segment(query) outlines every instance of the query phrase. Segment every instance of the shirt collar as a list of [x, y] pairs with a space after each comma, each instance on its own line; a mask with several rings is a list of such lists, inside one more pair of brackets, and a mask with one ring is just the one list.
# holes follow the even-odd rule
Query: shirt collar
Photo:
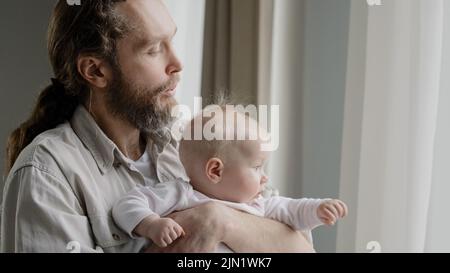
[[177, 143], [170, 129], [169, 128], [171, 127], [165, 127], [163, 128], [157, 132], [149, 133], [147, 133], [147, 143], [148, 143], [152, 144], [148, 146], [155, 146], [155, 148], [157, 148], [158, 153], [161, 153], [164, 149], [169, 143], [177, 147]]
[[[75, 111], [70, 122], [74, 131], [93, 156], [102, 174], [106, 173], [113, 165], [116, 160], [120, 157], [120, 161], [125, 162], [125, 157], [118, 148], [114, 142], [107, 137], [84, 106], [80, 105]], [[177, 142], [168, 126], [157, 133], [147, 133], [147, 149], [155, 148], [156, 154], [160, 154], [169, 143], [177, 147]]]
[[93, 118], [84, 106], [80, 105], [75, 111], [70, 122], [74, 131], [93, 156], [102, 174], [104, 174], [113, 164], [115, 158], [114, 153], [118, 149], [114, 142], [107, 137], [97, 124]]

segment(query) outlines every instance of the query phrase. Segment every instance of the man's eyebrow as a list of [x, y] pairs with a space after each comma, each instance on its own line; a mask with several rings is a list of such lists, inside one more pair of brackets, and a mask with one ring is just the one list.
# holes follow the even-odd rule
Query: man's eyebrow
[[172, 39], [176, 34], [178, 30], [177, 26], [171, 36], [167, 36], [155, 37], [151, 39], [148, 39], [144, 33], [143, 35], [143, 31], [139, 31], [137, 37], [138, 35], [138, 42], [137, 42], [135, 47], [136, 49], [140, 49], [157, 43], [168, 38], [170, 38]]
[[176, 26], [174, 31], [171, 35], [167, 36], [165, 35], [158, 37], [154, 37], [156, 38], [152, 39], [153, 42], [157, 42], [170, 38], [168, 39], [172, 39], [176, 34], [178, 30], [178, 29]]

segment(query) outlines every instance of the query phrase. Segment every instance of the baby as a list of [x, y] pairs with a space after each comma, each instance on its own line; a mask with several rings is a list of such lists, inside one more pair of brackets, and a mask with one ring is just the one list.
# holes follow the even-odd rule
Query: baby
[[[180, 225], [170, 218], [164, 217], [173, 212], [188, 209], [204, 203], [213, 201], [222, 203], [232, 208], [263, 217], [267, 217], [284, 223], [296, 230], [307, 231], [323, 224], [334, 225], [338, 219], [347, 215], [347, 208], [343, 201], [328, 199], [294, 199], [276, 196], [267, 198], [262, 197], [268, 178], [264, 172], [263, 167], [268, 157], [268, 152], [262, 151], [261, 146], [263, 142], [258, 134], [264, 131], [259, 128], [255, 120], [239, 112], [232, 110], [225, 121], [214, 116], [199, 115], [192, 120], [185, 130], [179, 148], [180, 159], [191, 181], [182, 180], [160, 183], [153, 187], [137, 187], [117, 202], [113, 208], [113, 214], [116, 224], [132, 237], [136, 236], [145, 237], [151, 240], [160, 247], [166, 247], [185, 233]], [[234, 140], [192, 140], [194, 135], [195, 127], [199, 125], [203, 128], [214, 123], [214, 136], [234, 136]], [[238, 132], [245, 134], [245, 140], [236, 140]], [[228, 120], [233, 115], [233, 119]]]

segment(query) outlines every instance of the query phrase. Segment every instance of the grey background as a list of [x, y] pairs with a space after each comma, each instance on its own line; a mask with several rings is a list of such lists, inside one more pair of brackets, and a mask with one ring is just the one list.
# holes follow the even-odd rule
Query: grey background
[[[303, 71], [303, 85], [301, 97], [301, 115], [302, 119], [301, 138], [302, 155], [301, 164], [301, 187], [303, 196], [321, 198], [339, 198], [341, 151], [345, 96], [348, 41], [350, 18], [350, 0], [305, 0]], [[337, 227], [322, 226], [313, 231], [315, 249], [319, 252], [336, 252]]]
[[46, 46], [46, 35], [48, 22], [55, 0], [41, 0], [37, 1], [21, 0], [14, 1], [3, 1], [1, 5], [0, 14], [0, 95], [0, 162], [2, 177], [4, 174], [6, 141], [9, 133], [13, 130], [22, 122], [27, 118], [31, 111], [38, 94], [49, 82], [52, 75], [51, 67], [48, 60]]

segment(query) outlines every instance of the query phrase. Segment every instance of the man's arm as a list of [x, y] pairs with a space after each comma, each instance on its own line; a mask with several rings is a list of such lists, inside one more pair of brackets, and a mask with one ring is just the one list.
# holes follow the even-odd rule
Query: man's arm
[[27, 166], [17, 171], [6, 183], [4, 196], [1, 229], [1, 252], [103, 252], [103, 250], [96, 248], [88, 217], [84, 215], [82, 208], [67, 181], [52, 175], [47, 170], [38, 168], [34, 166]]
[[291, 252], [314, 252], [313, 247], [300, 232], [295, 231], [285, 224], [266, 218], [258, 217], [253, 215], [228, 208], [226, 208], [232, 220], [229, 230], [225, 233], [223, 242], [236, 252], [260, 252], [264, 253]]
[[165, 248], [151, 247], [147, 252], [213, 252], [219, 243], [223, 242], [236, 252], [313, 252], [314, 250], [301, 233], [294, 231], [286, 225], [280, 223], [273, 220], [259, 217], [235, 210], [220, 204], [212, 202], [203, 205], [169, 215], [172, 218], [183, 227], [186, 235], [180, 238], [171, 245]]

